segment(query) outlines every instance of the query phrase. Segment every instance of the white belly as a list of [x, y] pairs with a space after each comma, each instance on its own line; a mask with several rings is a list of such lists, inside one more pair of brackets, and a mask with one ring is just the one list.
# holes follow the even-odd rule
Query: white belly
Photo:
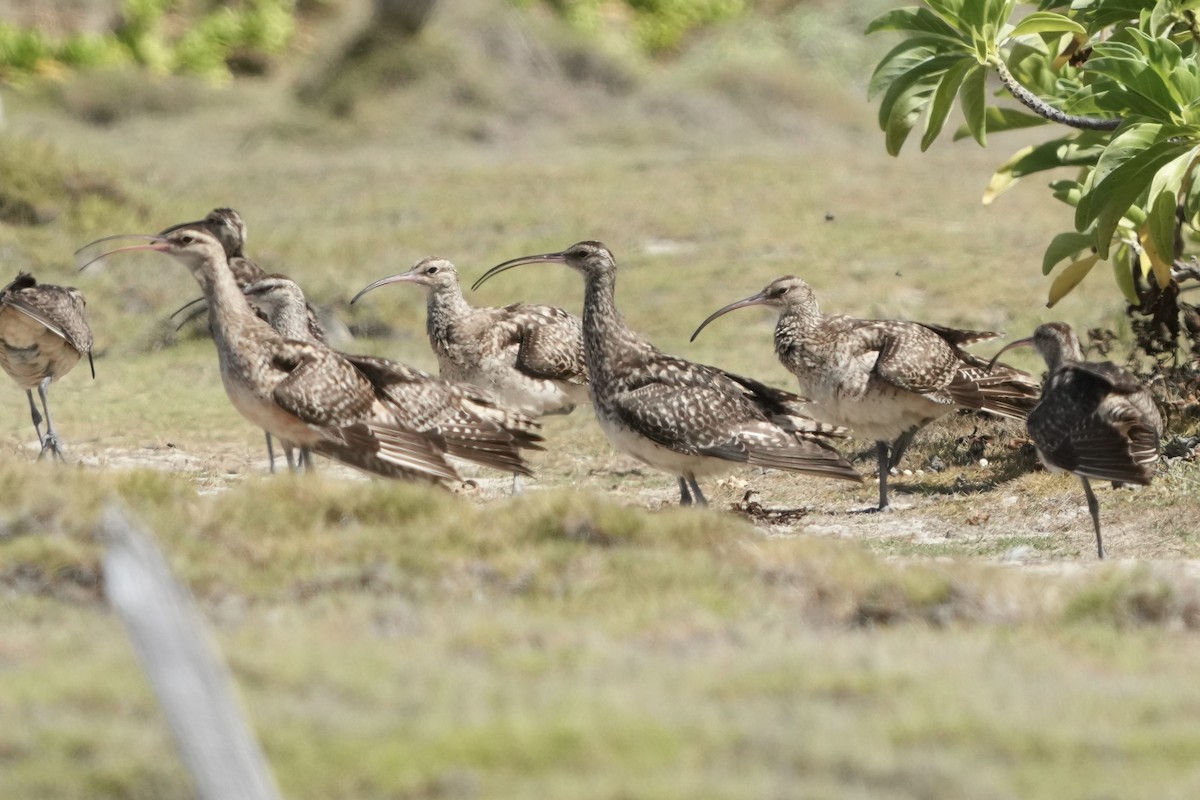
[[324, 437], [316, 429], [280, 407], [246, 382], [222, 368], [221, 373], [226, 393], [235, 409], [250, 422], [276, 437], [301, 446], [310, 446]]
[[861, 397], [840, 395], [835, 391], [823, 386], [805, 387], [800, 389], [812, 402], [805, 408], [812, 416], [820, 421], [848, 428], [854, 436], [879, 441], [889, 441], [907, 430], [924, 425], [952, 410], [954, 405], [936, 403], [919, 395], [899, 389], [870, 387]]

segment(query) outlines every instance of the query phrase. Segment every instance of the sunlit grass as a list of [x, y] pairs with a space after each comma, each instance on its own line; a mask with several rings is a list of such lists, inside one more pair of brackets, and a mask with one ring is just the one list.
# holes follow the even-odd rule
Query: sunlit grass
[[[433, 369], [420, 293], [395, 286], [350, 309], [345, 301], [366, 283], [437, 252], [454, 260], [468, 281], [503, 259], [600, 238], [619, 258], [618, 301], [630, 323], [667, 350], [794, 388], [771, 350], [772, 316], [744, 310], [686, 341], [706, 314], [788, 272], [808, 278], [828, 312], [904, 317], [1023, 335], [1045, 319], [1121, 329], [1121, 305], [1105, 274], [1093, 275], [1055, 310], [1044, 310], [1040, 257], [1047, 239], [1070, 225], [1070, 212], [1031, 181], [985, 209], [978, 201], [992, 169], [1027, 138], [997, 136], [986, 152], [967, 142], [887, 158], [855, 65], [872, 54], [806, 26], [749, 53], [741, 30], [719, 47], [620, 89], [521, 73], [515, 90], [497, 76], [472, 84], [487, 64], [448, 5], [433, 50], [449, 47], [457, 62], [342, 119], [296, 104], [294, 75], [238, 86], [170, 116], [126, 117], [99, 129], [33, 95], [6, 96], [7, 138], [51, 141], [60, 163], [113, 176], [129, 200], [0, 230], [5, 263], [84, 290], [97, 342], [96, 381], [83, 365], [51, 387], [51, 406], [70, 464], [38, 463], [26, 398], [10, 383], [0, 397], [0, 798], [168, 798], [193, 796], [156, 704], [103, 597], [94, 522], [107, 503], [120, 502], [149, 528], [210, 622], [287, 798], [1195, 797], [1199, 590], [1194, 571], [1197, 468], [1179, 461], [1144, 490], [1098, 490], [1112, 564], [1096, 564], [1091, 526], [1077, 478], [1033, 472], [1019, 426], [952, 415], [921, 432], [891, 484], [896, 513], [868, 515], [878, 488], [749, 469], [705, 482], [711, 510], [678, 510], [675, 482], [612, 451], [587, 410], [544, 421], [548, 450], [531, 456], [538, 475], [523, 496], [509, 497], [507, 476], [466, 469], [479, 487], [460, 492], [360, 479], [321, 461], [315, 475], [266, 477], [262, 436], [228, 406], [210, 341], [187, 330], [175, 337], [165, 316], [198, 292], [186, 269], [156, 253], [117, 258], [77, 274], [71, 251], [101, 234], [150, 231], [231, 204], [247, 218], [251, 253], [267, 270], [287, 272], [346, 321], [383, 323], [393, 336], [344, 345]], [[581, 280], [566, 269], [542, 264], [507, 273], [469, 297], [482, 305], [526, 299], [580, 308]], [[811, 71], [791, 69], [779, 41], [819, 52], [835, 60]], [[845, 442], [865, 474], [874, 468], [870, 442]], [[747, 496], [783, 522], [737, 512]], [[1014, 363], [1040, 372], [1035, 356], [1014, 353]]]

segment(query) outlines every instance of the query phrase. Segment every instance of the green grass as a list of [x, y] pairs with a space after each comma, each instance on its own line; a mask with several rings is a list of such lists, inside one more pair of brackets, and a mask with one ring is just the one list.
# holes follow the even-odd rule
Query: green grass
[[[672, 64], [607, 81], [602, 52], [573, 80], [558, 70], [582, 44], [549, 39], [544, 18], [527, 28], [480, 27], [483, 5], [442, 8], [424, 52], [449, 55], [440, 68], [337, 117], [295, 98], [326, 56], [220, 93], [178, 94], [156, 114], [118, 114], [97, 128], [75, 102], [90, 84], [4, 97], [13, 187], [59, 211], [32, 225], [0, 225], [7, 267], [84, 289], [97, 344], [96, 381], [81, 367], [51, 387], [52, 410], [72, 464], [35, 464], [27, 402], [12, 384], [0, 394], [0, 797], [173, 798], [193, 795], [153, 697], [103, 597], [95, 519], [116, 498], [152, 531], [214, 630], [275, 772], [288, 798], [1192, 797], [1198, 792], [1195, 670], [1200, 593], [1194, 573], [1197, 466], [1180, 460], [1141, 491], [1098, 488], [1111, 564], [1099, 565], [1078, 479], [1031, 472], [1018, 427], [954, 415], [922, 433], [892, 483], [897, 513], [867, 515], [878, 488], [749, 470], [705, 482], [710, 511], [678, 511], [674, 482], [613, 452], [587, 411], [544, 421], [548, 450], [532, 457], [538, 476], [524, 497], [509, 498], [507, 476], [469, 471], [479, 487], [459, 493], [360, 479], [322, 463], [314, 477], [266, 477], [261, 434], [240, 419], [223, 396], [211, 343], [164, 320], [198, 290], [182, 266], [154, 253], [115, 258], [77, 274], [71, 251], [97, 236], [150, 231], [232, 204], [247, 218], [251, 254], [268, 269], [286, 271], [347, 323], [373, 323], [393, 335], [345, 345], [432, 368], [419, 293], [395, 287], [350, 310], [345, 301], [366, 283], [434, 253], [453, 258], [469, 281], [498, 261], [595, 237], [609, 243], [622, 265], [617, 298], [628, 320], [666, 350], [793, 387], [771, 351], [771, 315], [745, 310], [686, 340], [706, 314], [788, 272], [809, 278], [827, 311], [920, 319], [1023, 335], [1045, 319], [1121, 329], [1123, 312], [1106, 274], [1094, 275], [1052, 312], [1042, 308], [1041, 250], [1070, 214], [1033, 184], [984, 209], [978, 201], [992, 169], [1026, 139], [999, 135], [986, 152], [964, 142], [888, 159], [865, 96], [864, 51], [797, 14], [784, 29], [722, 31]], [[507, 273], [471, 297], [480, 304], [532, 299], [579, 308], [579, 277], [544, 264]], [[87, 200], [63, 190], [64, 176], [99, 176], [121, 192]], [[874, 467], [868, 441], [844, 445], [865, 473]], [[776, 518], [737, 513], [747, 494]], [[1016, 364], [1040, 371], [1031, 354], [1013, 353]]]

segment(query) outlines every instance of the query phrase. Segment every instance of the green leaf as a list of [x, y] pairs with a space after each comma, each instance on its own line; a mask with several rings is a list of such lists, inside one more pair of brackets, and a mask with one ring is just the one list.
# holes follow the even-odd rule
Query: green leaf
[[1051, 286], [1046, 307], [1051, 308], [1077, 286], [1086, 276], [1100, 259], [1099, 254], [1093, 254], [1073, 263], [1066, 268], [1056, 277]]
[[1113, 105], [1118, 101], [1126, 101], [1129, 106], [1148, 116], [1166, 121], [1181, 113], [1180, 103], [1175, 98], [1165, 78], [1156, 69], [1153, 62], [1137, 48], [1123, 42], [1109, 41], [1095, 45], [1092, 56], [1087, 63], [1088, 73], [1111, 78], [1126, 88], [1109, 90], [1116, 93], [1107, 99], [1110, 108], [1119, 109], [1119, 105]]
[[1038, 11], [1029, 14], [1020, 21], [1010, 33], [1011, 38], [1047, 32], [1065, 32], [1082, 34], [1086, 35], [1086, 29], [1077, 22], [1065, 16], [1056, 13], [1044, 11]]
[[928, 9], [923, 7], [903, 7], [884, 13], [870, 22], [865, 33], [870, 34], [881, 31], [892, 31], [922, 33], [958, 41], [963, 41], [962, 35], [958, 30]]
[[1090, 208], [1095, 211], [1096, 243], [1098, 251], [1103, 257], [1107, 257], [1110, 238], [1114, 233], [1119, 222], [1130, 210], [1137, 198], [1146, 191], [1158, 170], [1180, 155], [1186, 145], [1168, 140], [1157, 143], [1127, 161], [1115, 170], [1102, 183], [1096, 183], [1090, 193], [1092, 198]]
[[1140, 123], [1128, 126], [1116, 133], [1104, 149], [1096, 163], [1095, 169], [1089, 173], [1083, 187], [1084, 197], [1077, 210], [1075, 224], [1077, 230], [1083, 230], [1093, 221], [1099, 210], [1093, 210], [1092, 203], [1093, 199], [1092, 188], [1104, 182], [1110, 174], [1131, 158], [1145, 150], [1161, 138], [1162, 125], [1155, 123]]
[[[1072, 134], [1064, 138], [1022, 148], [994, 173], [983, 196], [983, 204], [988, 204], [1026, 175], [1045, 170], [1062, 167], [1094, 165], [1103, 148], [1099, 144], [1089, 141], [1089, 137]], [[1079, 183], [1071, 180], [1070, 185], [1078, 195]]]
[[1148, 197], [1150, 212], [1147, 219], [1150, 236], [1157, 251], [1167, 260], [1175, 258], [1175, 240], [1177, 225], [1176, 208], [1181, 201], [1180, 195], [1184, 185], [1195, 167], [1196, 160], [1200, 155], [1200, 146], [1198, 144], [1159, 169], [1151, 182]]
[[921, 150], [925, 151], [941, 132], [959, 89], [967, 72], [975, 62], [970, 57], [963, 57], [946, 70], [934, 94], [921, 143]]
[[[987, 107], [985, 111], [985, 122], [986, 130], [990, 132], [999, 132], [1040, 126], [1049, 124], [1049, 121], [1039, 116], [1021, 111], [1013, 108]], [[971, 135], [970, 131], [966, 125], [962, 125], [956, 131], [953, 138], [957, 141]]]
[[885, 126], [885, 145], [888, 153], [894, 156], [899, 154], [906, 139], [919, 118], [921, 109], [928, 101], [934, 90], [932, 83], [927, 81], [914, 83], [892, 103], [890, 114]]
[[1075, 256], [1082, 251], [1091, 247], [1093, 236], [1086, 234], [1072, 231], [1058, 234], [1054, 237], [1044, 253], [1042, 267], [1043, 275], [1049, 274], [1056, 265], [1066, 258]]
[[1118, 248], [1116, 256], [1111, 260], [1115, 282], [1127, 301], [1131, 304], [1137, 306], [1141, 304], [1141, 300], [1137, 295], [1130, 260], [1131, 250], [1127, 244], [1123, 244]]
[[967, 127], [973, 137], [980, 146], [986, 146], [986, 86], [987, 68], [981, 64], [976, 64], [965, 76], [961, 90], [961, 103]]
[[1082, 194], [1082, 186], [1080, 182], [1075, 180], [1061, 180], [1050, 183], [1054, 198], [1072, 206], [1077, 207], [1080, 201]]
[[[938, 55], [943, 48], [938, 41], [925, 37], [911, 39], [901, 42], [885, 55], [874, 71], [868, 85], [868, 100], [872, 99], [882, 92], [888, 90], [895, 81], [902, 78], [919, 65]], [[881, 121], [887, 116], [880, 114]]]

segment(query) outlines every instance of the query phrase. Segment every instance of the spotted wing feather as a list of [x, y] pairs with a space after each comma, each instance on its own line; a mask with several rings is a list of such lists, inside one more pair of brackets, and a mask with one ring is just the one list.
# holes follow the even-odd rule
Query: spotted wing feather
[[1148, 393], [1138, 385], [1131, 391], [1113, 391], [1113, 380], [1128, 388], [1137, 381], [1115, 365], [1077, 364], [1065, 365], [1050, 379], [1040, 404], [1029, 414], [1028, 429], [1043, 459], [1051, 465], [1088, 478], [1143, 484], [1150, 483], [1157, 460], [1162, 427], [1161, 417]]

